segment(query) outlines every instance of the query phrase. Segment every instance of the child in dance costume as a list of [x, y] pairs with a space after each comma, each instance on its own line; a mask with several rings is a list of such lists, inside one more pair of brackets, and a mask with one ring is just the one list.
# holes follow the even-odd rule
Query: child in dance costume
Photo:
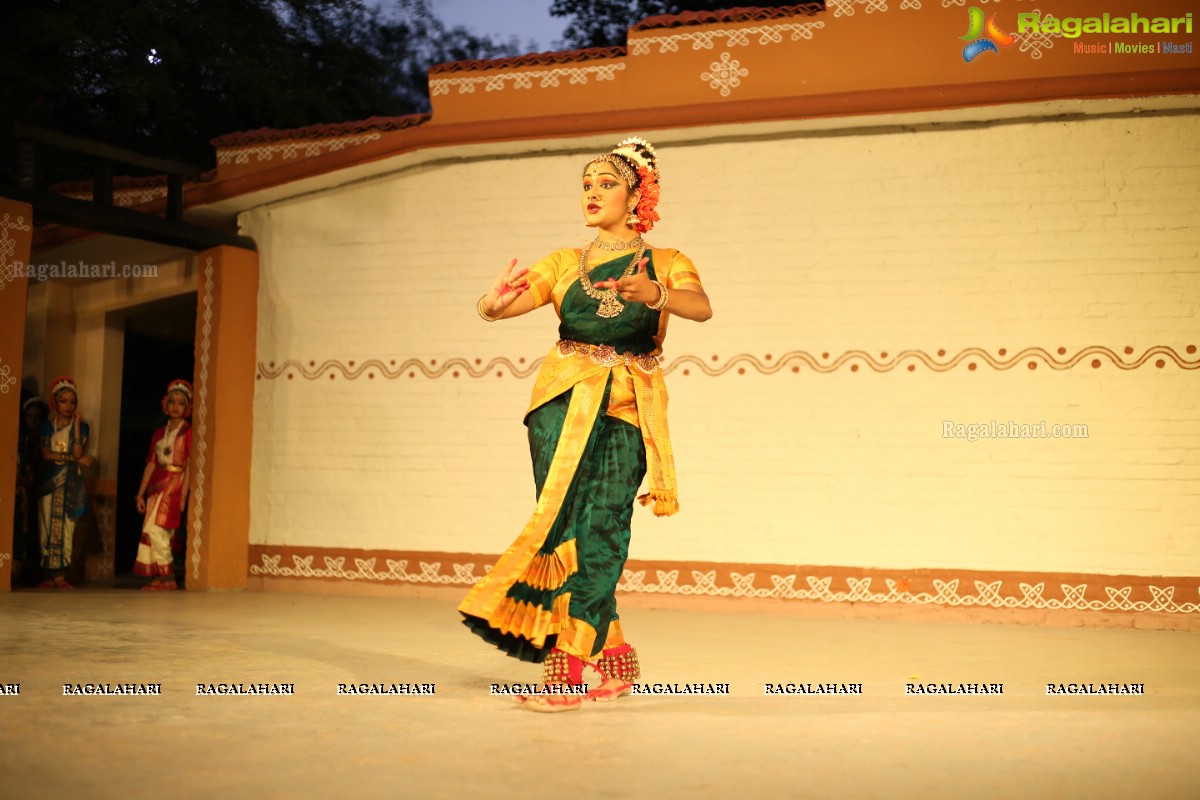
[[39, 528], [43, 570], [45, 579], [38, 588], [70, 589], [74, 587], [66, 580], [65, 574], [72, 557], [76, 522], [88, 511], [89, 503], [81, 468], [91, 465], [92, 459], [86, 452], [90, 426], [84, 422], [78, 409], [78, 389], [73, 379], [63, 376], [54, 381], [51, 388], [54, 411], [41, 427], [41, 465], [39, 469]]
[[174, 561], [171, 544], [174, 531], [181, 525], [181, 513], [187, 499], [190, 478], [189, 461], [192, 430], [186, 419], [191, 416], [192, 385], [184, 380], [170, 381], [161, 405], [168, 418], [168, 423], [154, 433], [141, 483], [136, 498], [138, 512], [144, 515], [143, 530], [134, 567], [135, 574], [152, 578], [142, 590], [175, 590], [177, 586], [174, 575]]

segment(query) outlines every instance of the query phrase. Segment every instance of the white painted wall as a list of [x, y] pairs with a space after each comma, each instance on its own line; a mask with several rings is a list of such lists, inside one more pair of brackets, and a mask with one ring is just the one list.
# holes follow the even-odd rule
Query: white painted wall
[[[929, 113], [918, 126], [878, 117], [832, 130], [801, 122], [735, 129], [674, 131], [656, 136], [664, 166], [662, 222], [649, 239], [692, 256], [711, 296], [716, 317], [703, 326], [674, 319], [666, 345], [666, 360], [698, 357], [721, 376], [681, 363], [667, 376], [683, 513], [663, 521], [638, 510], [631, 556], [640, 559], [1187, 575], [1200, 570], [1200, 423], [1196, 372], [1174, 365], [1120, 370], [1106, 357], [1065, 370], [990, 367], [939, 372], [911, 359], [884, 373], [870, 368], [763, 372], [790, 351], [837, 357], [859, 349], [886, 363], [905, 349], [952, 356], [970, 347], [987, 352], [1107, 346], [1127, 362], [1159, 344], [1181, 353], [1200, 342], [1200, 116], [1185, 113], [1029, 119], [977, 124]], [[321, 363], [433, 361], [540, 358], [557, 337], [551, 309], [492, 326], [477, 319], [473, 303], [511, 256], [528, 264], [559, 247], [587, 241], [578, 206], [578, 179], [592, 141], [531, 142], [528, 155], [478, 157], [479, 149], [430, 152], [428, 164], [245, 212], [241, 226], [261, 245], [259, 359], [265, 367], [294, 359], [319, 377], [260, 379], [256, 398], [251, 543], [359, 549], [501, 552], [532, 510], [533, 489], [522, 425], [532, 378], [458, 375], [347, 378]], [[942, 421], [981, 422], [1086, 423], [1088, 439], [944, 440]]]

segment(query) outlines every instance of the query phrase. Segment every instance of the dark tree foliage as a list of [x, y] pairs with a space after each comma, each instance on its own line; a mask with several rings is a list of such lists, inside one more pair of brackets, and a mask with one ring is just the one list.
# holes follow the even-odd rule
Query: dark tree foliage
[[[12, 124], [22, 122], [156, 156], [211, 166], [214, 157], [209, 141], [220, 134], [263, 127], [286, 128], [424, 111], [429, 109], [427, 69], [433, 63], [516, 54], [516, 41], [499, 43], [441, 23], [426, 0], [398, 0], [388, 16], [357, 0], [67, 0], [12, 3], [5, 48], [0, 48], [0, 68], [6, 76], [0, 96], [0, 180], [11, 181], [15, 172]], [[42, 157], [43, 182], [89, 177], [71, 157], [54, 154], [52, 160]], [[119, 165], [118, 173], [136, 171]]]
[[627, 28], [648, 17], [696, 11], [712, 11], [737, 7], [776, 7], [798, 5], [805, 0], [790, 0], [773, 2], [758, 0], [744, 0], [738, 3], [727, 0], [554, 0], [550, 12], [553, 16], [570, 18], [570, 22], [564, 32], [563, 46], [569, 49], [625, 45]]

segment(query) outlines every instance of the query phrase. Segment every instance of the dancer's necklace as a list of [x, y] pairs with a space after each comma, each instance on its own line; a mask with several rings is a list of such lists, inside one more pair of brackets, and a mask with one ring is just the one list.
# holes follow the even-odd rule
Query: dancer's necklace
[[609, 241], [605, 241], [597, 237], [592, 243], [599, 249], [608, 251], [619, 252], [635, 248], [643, 244], [643, 238], [639, 235], [628, 241], [617, 239]]
[[[625, 307], [619, 298], [618, 292], [614, 289], [608, 289], [600, 290], [596, 289], [590, 280], [587, 267], [588, 257], [592, 246], [597, 240], [591, 243], [582, 251], [579, 265], [580, 283], [586, 295], [593, 299], [599, 300], [600, 304], [596, 312], [601, 318], [612, 318], [621, 314]], [[638, 250], [618, 280], [631, 276], [643, 257], [646, 246], [645, 241], [641, 239]]]

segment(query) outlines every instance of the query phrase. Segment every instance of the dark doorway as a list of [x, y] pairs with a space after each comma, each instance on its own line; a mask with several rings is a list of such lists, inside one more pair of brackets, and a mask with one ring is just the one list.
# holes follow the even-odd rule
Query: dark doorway
[[[173, 379], [182, 378], [194, 383], [194, 356], [197, 303], [197, 294], [193, 292], [125, 310], [118, 477], [115, 522], [115, 573], [118, 578], [130, 578], [135, 560], [143, 521], [136, 509], [135, 500], [154, 431], [167, 421], [160, 404], [166, 385]], [[177, 535], [181, 542], [176, 557], [177, 579], [182, 587], [182, 560], [186, 538], [186, 514]]]

